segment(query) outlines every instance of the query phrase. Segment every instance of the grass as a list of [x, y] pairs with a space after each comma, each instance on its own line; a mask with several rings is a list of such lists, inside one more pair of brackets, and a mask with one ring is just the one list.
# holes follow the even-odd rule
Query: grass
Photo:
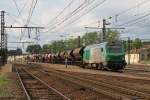
[[6, 85], [8, 83], [8, 79], [6, 75], [2, 74], [0, 74], [0, 86]]
[[6, 89], [6, 85], [7, 85], [9, 80], [8, 79], [6, 75], [0, 72], [0, 97], [4, 97], [9, 96], [7, 90]]
[[2, 90], [1, 92], [0, 90], [0, 97], [9, 97], [8, 91], [7, 93], [6, 90]]

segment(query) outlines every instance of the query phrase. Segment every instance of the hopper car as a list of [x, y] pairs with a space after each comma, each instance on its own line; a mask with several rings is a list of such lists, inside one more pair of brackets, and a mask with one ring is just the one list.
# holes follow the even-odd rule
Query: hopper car
[[[46, 63], [61, 64], [65, 64], [65, 59], [67, 59], [69, 65], [78, 65], [84, 68], [90, 67], [91, 68], [96, 67], [94, 68], [101, 69], [109, 69], [115, 71], [121, 70], [125, 68], [126, 64], [125, 57], [125, 51], [121, 42], [115, 42], [107, 43], [109, 42], [106, 42], [97, 44], [90, 45], [85, 47], [77, 48], [71, 50], [59, 52], [58, 51], [55, 55], [54, 53], [48, 54], [42, 54], [45, 56], [39, 55], [39, 57], [34, 57], [34, 60], [32, 61], [36, 61], [35, 58], [39, 58], [38, 59], [39, 62], [39, 59], [43, 59], [46, 61]], [[40, 58], [41, 56], [43, 58]], [[45, 59], [49, 59], [47, 60], [45, 60]], [[43, 61], [43, 60], [41, 61], [42, 63]]]

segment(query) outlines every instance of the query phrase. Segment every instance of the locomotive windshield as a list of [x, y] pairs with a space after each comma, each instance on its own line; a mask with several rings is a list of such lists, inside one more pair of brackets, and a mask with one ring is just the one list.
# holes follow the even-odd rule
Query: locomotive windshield
[[115, 45], [113, 46], [107, 46], [107, 51], [110, 53], [122, 53], [122, 46], [120, 45]]

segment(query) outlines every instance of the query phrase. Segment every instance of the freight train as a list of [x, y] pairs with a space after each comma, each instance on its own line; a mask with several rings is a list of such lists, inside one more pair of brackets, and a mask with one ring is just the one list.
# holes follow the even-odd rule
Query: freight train
[[57, 54], [51, 53], [46, 53], [41, 55], [39, 54], [30, 55], [29, 59], [31, 60], [29, 61], [36, 62], [50, 63], [57, 64], [65, 64], [65, 60], [67, 59], [68, 64], [71, 65], [78, 65], [84, 68], [90, 67], [91, 68], [96, 67], [94, 68], [101, 69], [107, 69], [111, 70], [116, 71], [124, 69], [126, 65], [125, 56], [125, 51], [121, 42], [115, 42], [107, 43], [109, 42], [105, 42], [103, 43], [90, 45], [85, 47], [77, 48], [71, 50], [59, 52], [55, 53]]

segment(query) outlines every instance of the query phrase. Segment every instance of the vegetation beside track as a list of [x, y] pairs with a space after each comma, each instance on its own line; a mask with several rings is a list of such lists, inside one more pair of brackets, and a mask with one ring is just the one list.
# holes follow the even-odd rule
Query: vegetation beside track
[[6, 85], [8, 83], [8, 79], [6, 75], [4, 73], [0, 73], [0, 86]]
[[9, 96], [9, 93], [8, 93], [6, 88], [8, 83], [9, 83], [9, 80], [6, 74], [1, 72], [0, 73], [0, 97], [4, 97]]

